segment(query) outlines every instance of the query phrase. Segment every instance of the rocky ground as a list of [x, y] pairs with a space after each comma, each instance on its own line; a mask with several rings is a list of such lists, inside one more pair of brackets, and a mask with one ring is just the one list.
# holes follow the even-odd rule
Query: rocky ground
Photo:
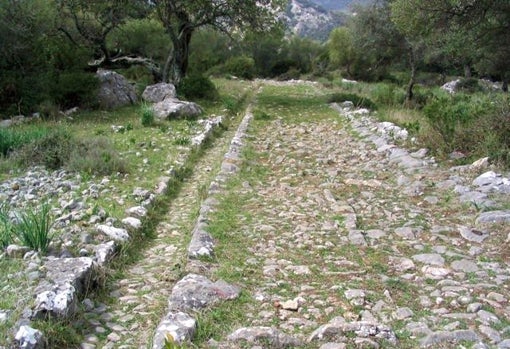
[[[510, 297], [509, 208], [510, 180], [481, 161], [471, 166], [453, 167], [436, 163], [424, 149], [410, 149], [400, 145], [406, 133], [393, 125], [378, 123], [366, 112], [345, 104], [321, 109], [320, 115], [311, 109], [288, 106], [270, 111], [271, 117], [252, 121], [246, 136], [229, 130], [203, 156], [156, 229], [157, 236], [142, 252], [142, 256], [108, 286], [106, 297], [83, 299], [84, 316], [78, 320], [84, 335], [83, 348], [162, 348], [161, 336], [168, 334], [181, 341], [198, 335], [199, 340], [182, 347], [233, 348], [410, 348], [423, 347], [510, 348]], [[234, 319], [213, 318], [213, 322], [223, 322], [220, 330], [203, 339], [209, 303], [227, 302], [241, 294], [241, 299], [227, 311], [242, 314]], [[205, 246], [214, 245], [214, 254], [191, 257], [186, 250], [197, 227], [212, 234], [212, 240], [202, 239]], [[295, 83], [276, 85], [280, 95], [304, 99], [322, 92], [314, 85], [305, 84], [296, 90]], [[242, 164], [236, 155], [242, 144], [244, 151]]]

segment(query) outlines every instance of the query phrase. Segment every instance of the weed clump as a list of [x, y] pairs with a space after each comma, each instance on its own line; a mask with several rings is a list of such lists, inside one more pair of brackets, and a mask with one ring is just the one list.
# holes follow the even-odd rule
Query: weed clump
[[154, 125], [155, 120], [155, 116], [153, 108], [148, 104], [145, 103], [141, 105], [140, 112], [140, 119], [142, 126], [147, 127]]
[[46, 253], [53, 238], [53, 236], [50, 232], [54, 221], [50, 211], [50, 206], [47, 204], [43, 204], [41, 208], [37, 210], [29, 208], [25, 211], [18, 214], [17, 221], [13, 226], [14, 235], [18, 238], [23, 245], [40, 252]]
[[74, 149], [71, 154], [66, 167], [71, 170], [84, 173], [91, 174], [108, 175], [114, 173], [125, 173], [129, 172], [127, 163], [119, 155], [115, 150], [112, 143], [106, 137], [98, 137], [90, 139], [85, 139], [77, 141]]

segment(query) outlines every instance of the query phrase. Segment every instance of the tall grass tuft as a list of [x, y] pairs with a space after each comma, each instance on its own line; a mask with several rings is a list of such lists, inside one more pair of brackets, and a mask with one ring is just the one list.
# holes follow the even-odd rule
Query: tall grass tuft
[[152, 106], [146, 103], [143, 103], [140, 108], [140, 119], [142, 126], [147, 127], [154, 125], [155, 119], [155, 115]]
[[23, 212], [19, 213], [18, 217], [18, 222], [13, 226], [15, 234], [22, 244], [34, 250], [46, 253], [54, 235], [50, 233], [51, 228], [52, 228], [54, 221], [50, 211], [50, 206], [46, 203], [41, 206], [38, 210], [30, 208]]
[[11, 128], [0, 128], [0, 155], [7, 156], [12, 152], [22, 147], [27, 144], [44, 137], [49, 133], [49, 128], [44, 128], [36, 127], [23, 129], [23, 130], [22, 130], [15, 127]]
[[3, 203], [0, 206], [0, 248], [4, 248], [8, 246], [12, 242], [13, 236], [13, 229], [12, 224], [9, 217], [9, 210], [7, 204]]

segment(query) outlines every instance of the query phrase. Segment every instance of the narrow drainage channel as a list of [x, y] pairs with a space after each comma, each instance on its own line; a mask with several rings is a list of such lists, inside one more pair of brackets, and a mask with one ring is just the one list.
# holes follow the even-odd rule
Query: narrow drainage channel
[[169, 206], [168, 210], [155, 228], [155, 237], [143, 252], [141, 258], [127, 267], [122, 276], [107, 286], [103, 302], [94, 301], [87, 299], [83, 301], [85, 312], [83, 319], [84, 339], [81, 348], [91, 349], [96, 348], [143, 348], [150, 347], [156, 326], [166, 310], [168, 297], [175, 282], [182, 277], [186, 263], [188, 246], [191, 231], [203, 197], [220, 164], [234, 134], [239, 120], [235, 119], [221, 137], [214, 139], [211, 145], [194, 165], [190, 177], [184, 180], [178, 193]]

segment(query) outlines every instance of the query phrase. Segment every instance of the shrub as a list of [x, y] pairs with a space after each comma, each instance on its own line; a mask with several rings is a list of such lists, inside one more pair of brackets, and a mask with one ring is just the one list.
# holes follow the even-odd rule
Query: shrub
[[127, 163], [119, 157], [119, 153], [115, 151], [111, 142], [106, 137], [97, 137], [90, 139], [85, 139], [77, 141], [66, 166], [71, 170], [91, 174], [107, 175], [115, 173], [128, 173], [128, 168]]
[[50, 212], [50, 206], [47, 204], [43, 204], [39, 210], [30, 209], [17, 215], [18, 221], [14, 226], [14, 233], [21, 242], [24, 245], [34, 250], [44, 253], [46, 252], [53, 237], [50, 233], [51, 228], [53, 224], [53, 218]]
[[70, 134], [67, 130], [60, 128], [49, 132], [40, 138], [36, 139], [20, 148], [14, 155], [20, 165], [42, 165], [50, 169], [58, 169], [66, 164], [74, 147], [75, 142]]
[[92, 106], [96, 101], [96, 93], [99, 86], [99, 81], [94, 74], [81, 71], [69, 72], [61, 73], [51, 89], [51, 94], [53, 101], [61, 106], [61, 107], [66, 108], [78, 106]]
[[148, 104], [144, 102], [141, 106], [140, 111], [140, 117], [142, 126], [147, 127], [151, 126], [154, 124], [155, 118], [154, 111], [152, 107]]
[[438, 92], [423, 109], [424, 114], [429, 121], [432, 127], [440, 134], [444, 141], [450, 148], [449, 150], [455, 150], [455, 133], [459, 126], [466, 125], [471, 121], [478, 117], [484, 110], [483, 104], [470, 99], [467, 95], [461, 94], [450, 95], [445, 92]]
[[475, 78], [463, 78], [457, 83], [456, 87], [458, 91], [461, 91], [467, 93], [473, 93], [482, 91], [483, 89], [479, 82], [479, 80]]
[[35, 127], [22, 130], [17, 128], [0, 128], [0, 155], [6, 156], [25, 145], [43, 137], [49, 133], [49, 129], [45, 128]]
[[185, 77], [178, 86], [177, 89], [178, 94], [188, 99], [198, 99], [215, 100], [218, 98], [219, 94], [213, 82], [208, 78], [204, 76], [200, 75], [191, 75]]
[[399, 99], [397, 96], [396, 86], [392, 84], [384, 83], [378, 83], [373, 85], [373, 87], [370, 92], [371, 97], [378, 105], [393, 106], [399, 103]]
[[238, 57], [233, 57], [227, 60], [225, 64], [225, 71], [230, 74], [240, 78], [250, 80], [254, 78], [256, 70], [255, 67], [255, 62], [253, 58], [245, 56], [236, 56]]
[[327, 103], [341, 103], [347, 101], [351, 102], [358, 108], [367, 108], [372, 110], [376, 110], [377, 108], [376, 104], [368, 98], [363, 97], [356, 94], [350, 93], [335, 93], [327, 97]]

